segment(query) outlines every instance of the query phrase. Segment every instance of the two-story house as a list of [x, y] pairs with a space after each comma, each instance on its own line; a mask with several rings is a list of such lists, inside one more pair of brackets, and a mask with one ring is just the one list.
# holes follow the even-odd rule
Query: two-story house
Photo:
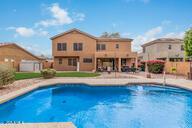
[[153, 60], [157, 60], [174, 61], [183, 61], [184, 59], [184, 44], [182, 39], [163, 38], [162, 38], [160, 38], [142, 45], [143, 51], [140, 55], [139, 53], [139, 59], [142, 61]]
[[131, 45], [132, 39], [124, 38], [101, 38], [93, 36], [87, 33], [81, 31], [77, 29], [73, 29], [57, 35], [51, 38], [52, 42], [52, 53], [54, 61], [54, 69], [64, 71], [87, 71], [106, 70], [107, 67], [110, 66], [112, 70], [116, 70], [121, 71], [121, 67], [125, 65], [130, 67], [133, 66], [137, 67], [137, 53], [131, 51]]

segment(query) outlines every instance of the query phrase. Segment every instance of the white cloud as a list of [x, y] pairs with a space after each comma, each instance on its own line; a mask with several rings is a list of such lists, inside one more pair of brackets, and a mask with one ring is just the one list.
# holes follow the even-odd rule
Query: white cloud
[[35, 31], [33, 29], [24, 27], [19, 27], [15, 29], [16, 33], [21, 36], [25, 37], [29, 37], [34, 35], [35, 33]]
[[48, 32], [40, 28], [41, 29], [35, 30], [33, 28], [21, 27], [9, 27], [5, 29], [8, 30], [14, 30], [15, 32], [14, 37], [22, 36], [23, 37], [31, 37], [35, 35], [40, 36], [47, 36], [48, 34]]
[[149, 3], [151, 1], [149, 0], [124, 0], [127, 2], [138, 2]]
[[48, 7], [48, 9], [51, 13], [52, 14], [52, 18], [51, 19], [43, 20], [38, 23], [37, 24], [37, 25], [41, 25], [46, 27], [51, 26], [60, 25], [69, 24], [73, 22], [72, 18], [70, 17], [67, 10], [66, 9], [62, 9], [59, 5], [58, 3], [54, 3], [56, 4], [52, 4], [52, 6]]
[[84, 21], [85, 17], [85, 14], [81, 13], [78, 13], [74, 12], [73, 15], [74, 13], [73, 20], [74, 21]]
[[161, 26], [159, 26], [154, 28], [153, 28], [145, 32], [144, 34], [136, 36], [134, 39], [133, 44], [133, 48], [136, 52], [137, 51], [141, 49], [141, 45], [147, 42], [151, 41], [155, 39], [159, 36], [159, 33], [160, 35], [163, 29]]
[[161, 24], [164, 25], [168, 25], [172, 23], [172, 21], [168, 20], [164, 20], [164, 22], [163, 20]]
[[7, 27], [6, 30], [13, 30], [17, 28], [10, 26], [12, 27]]
[[54, 26], [63, 25], [70, 24], [76, 21], [83, 21], [85, 18], [85, 14], [78, 12], [79, 13], [75, 12], [74, 12], [70, 15], [68, 11], [66, 10], [68, 9], [65, 9], [61, 8], [59, 4], [57, 3], [55, 3], [50, 6], [51, 7], [46, 8], [51, 14], [51, 16], [52, 18], [44, 20], [41, 21], [36, 23], [35, 26], [38, 27], [40, 25], [45, 27]]
[[134, 41], [133, 39], [133, 50], [136, 51], [140, 51], [141, 49], [141, 45], [145, 43], [147, 43], [153, 40], [160, 38], [178, 38], [182, 39], [184, 37], [185, 33], [186, 32], [180, 31], [182, 32], [174, 32], [166, 33], [162, 31], [167, 27], [165, 26], [171, 23], [170, 21], [164, 21], [166, 22], [162, 22], [161, 26], [156, 27], [151, 29], [147, 31], [143, 34], [139, 35], [135, 37], [133, 37]]
[[17, 12], [17, 10], [15, 9], [13, 9], [13, 12]]
[[145, 3], [151, 2], [150, 1], [150, 0], [140, 0]]
[[150, 38], [155, 36], [156, 35], [162, 32], [162, 27], [160, 26], [153, 28], [145, 33], [145, 36]]
[[167, 38], [178, 38], [183, 39], [185, 34], [185, 32], [181, 32], [177, 33], [172, 32], [170, 33], [169, 33], [162, 37]]
[[37, 34], [40, 36], [47, 36], [48, 34], [48, 32], [40, 28], [40, 29], [36, 31], [36, 35]]
[[44, 55], [48, 57], [51, 57], [51, 48], [44, 50], [41, 49], [43, 48], [39, 45], [34, 43], [29, 44], [23, 43], [19, 43], [19, 45], [28, 51], [34, 54], [34, 55], [41, 56], [39, 55]]
[[112, 23], [112, 27], [115, 28], [118, 26], [116, 23]]
[[128, 37], [132, 34], [128, 32], [124, 32], [126, 33], [122, 33], [121, 36], [127, 38], [125, 37], [130, 38]]
[[[61, 25], [70, 24], [76, 21], [83, 21], [85, 18], [85, 14], [78, 12], [79, 13], [73, 12], [71, 17], [69, 14], [67, 10], [60, 7], [58, 3], [54, 3], [49, 7], [48, 8], [46, 7], [51, 14], [52, 18], [44, 20], [41, 21], [34, 24], [33, 27], [22, 27], [9, 27], [5, 29], [8, 30], [14, 30], [15, 32], [14, 37], [22, 36], [23, 37], [30, 37], [35, 35], [38, 36], [47, 36], [48, 34], [48, 32], [38, 27], [42, 26], [46, 27], [53, 26]], [[42, 6], [45, 7], [45, 5]]]

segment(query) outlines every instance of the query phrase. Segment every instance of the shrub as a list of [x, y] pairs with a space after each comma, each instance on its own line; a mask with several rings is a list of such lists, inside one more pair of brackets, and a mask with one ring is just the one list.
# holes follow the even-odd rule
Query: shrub
[[41, 71], [41, 75], [46, 79], [55, 77], [56, 73], [56, 70], [52, 69], [44, 69]]
[[15, 79], [14, 70], [5, 65], [0, 65], [0, 86], [5, 86], [5, 85], [13, 83]]
[[171, 69], [172, 73], [176, 73], [177, 71], [176, 67], [172, 67]]
[[131, 67], [130, 71], [131, 69], [131, 72], [136, 72], [137, 69], [135, 67]]
[[148, 71], [152, 73], [158, 74], [163, 72], [164, 68], [164, 63], [166, 62], [159, 60], [150, 60], [152, 61], [147, 61]]
[[145, 71], [145, 63], [141, 63], [140, 67], [141, 69], [141, 71]]

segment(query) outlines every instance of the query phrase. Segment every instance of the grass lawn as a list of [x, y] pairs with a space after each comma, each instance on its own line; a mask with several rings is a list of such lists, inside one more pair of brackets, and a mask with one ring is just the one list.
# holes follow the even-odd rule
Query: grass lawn
[[36, 78], [41, 77], [41, 74], [40, 73], [30, 72], [19, 72], [15, 73], [15, 80], [28, 79], [32, 78]]
[[56, 77], [95, 77], [101, 75], [98, 73], [94, 73], [80, 72], [57, 72]]
[[[56, 77], [95, 77], [101, 75], [98, 73], [93, 73], [79, 72], [57, 72]], [[17, 72], [15, 75], [15, 79], [18, 80], [24, 79], [37, 78], [41, 77], [41, 74], [40, 73], [28, 72]]]

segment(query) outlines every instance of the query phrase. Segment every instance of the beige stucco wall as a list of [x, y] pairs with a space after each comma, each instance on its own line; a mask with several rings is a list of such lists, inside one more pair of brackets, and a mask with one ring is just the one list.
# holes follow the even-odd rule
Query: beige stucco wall
[[68, 58], [62, 58], [62, 62], [63, 60], [62, 64], [59, 64], [59, 62], [58, 58], [54, 58], [54, 68], [59, 71], [76, 71], [77, 70], [75, 66], [69, 66], [68, 63]]
[[145, 53], [143, 53], [139, 56], [142, 56], [142, 60], [144, 61], [149, 60], [154, 60], [155, 59], [157, 55], [156, 56], [157, 52], [157, 49], [158, 51], [157, 46], [158, 45], [155, 44], [145, 47]]
[[[53, 56], [77, 56], [87, 54], [94, 54], [96, 50], [96, 40], [94, 39], [77, 32], [71, 32], [73, 33], [69, 33], [65, 35], [58, 37], [53, 40], [52, 41], [52, 52]], [[85, 52], [77, 51], [73, 51], [73, 43], [83, 43], [83, 51]], [[67, 43], [67, 51], [57, 51], [57, 43]]]
[[[184, 58], [184, 51], [181, 51], [181, 47], [182, 43], [155, 43], [157, 44], [148, 45], [150, 46], [145, 46], [145, 53], [142, 53], [141, 55], [143, 59], [141, 60], [144, 61], [148, 60], [149, 57], [149, 60], [154, 60], [158, 58], [178, 58], [176, 57]], [[168, 47], [170, 44], [172, 48], [170, 49], [168, 49]]]
[[[80, 70], [85, 71], [89, 71], [94, 70], [94, 60], [94, 55], [96, 51], [96, 40], [85, 35], [77, 32], [72, 32], [54, 39], [52, 42], [52, 50], [54, 58], [57, 57], [77, 57], [79, 58], [80, 66]], [[76, 67], [72, 66], [68, 66], [68, 59], [64, 59], [64, 61], [62, 65], [60, 65], [56, 62], [58, 62], [57, 58], [55, 59], [54, 60], [54, 68], [57, 70], [66, 70], [64, 71], [76, 70]], [[83, 43], [83, 52], [81, 51], [73, 51], [73, 43]], [[67, 50], [65, 51], [57, 51], [57, 43], [67, 43]], [[93, 62], [93, 63], [83, 63], [83, 58], [92, 58]]]
[[[0, 62], [2, 62], [3, 63], [6, 57], [8, 60], [7, 64], [8, 63], [12, 63], [14, 68], [18, 71], [19, 69], [19, 64], [21, 60], [35, 60], [40, 61], [40, 60], [31, 55], [27, 53], [23, 50], [19, 48], [14, 45], [9, 45], [5, 46], [1, 46], [0, 49]], [[11, 59], [15, 60], [13, 61], [15, 62], [11, 62]]]
[[[106, 46], [106, 50], [102, 51], [98, 51], [94, 54], [96, 54], [96, 57], [107, 58], [116, 58], [114, 57], [119, 58], [135, 58], [137, 57], [137, 53], [136, 52], [132, 52], [131, 49], [131, 42], [123, 42], [117, 41], [119, 42], [115, 41], [114, 42], [110, 41], [108, 42], [98, 41], [98, 43], [105, 44]], [[116, 49], [116, 44], [119, 44], [119, 49]]]
[[[63, 64], [58, 64], [58, 60], [59, 56], [61, 58], [74, 57], [78, 58], [80, 65], [80, 71], [91, 71], [95, 70], [96, 66], [96, 58], [135, 58], [137, 57], [137, 53], [131, 51], [131, 42], [123, 41], [114, 41], [104, 40], [106, 41], [96, 39], [81, 33], [77, 32], [78, 31], [74, 31], [69, 33], [68, 33], [55, 38], [52, 41], [52, 52], [54, 59], [54, 68], [57, 70], [74, 70], [74, 67], [70, 67], [69, 68], [67, 59], [63, 59]], [[83, 43], [83, 51], [74, 51], [73, 48], [73, 43]], [[57, 51], [57, 43], [66, 43], [67, 45], [67, 50], [65, 51]], [[102, 51], [97, 51], [96, 48], [96, 44], [98, 43], [105, 44], [106, 46], [106, 50]], [[84, 63], [83, 60], [85, 58], [92, 58], [92, 63]], [[119, 44], [119, 49], [116, 49], [116, 44]]]
[[[188, 72], [190, 72], [190, 63], [188, 62], [166, 62], [165, 65], [165, 70], [167, 73], [174, 74], [183, 75], [187, 76]], [[176, 72], [172, 72], [172, 68], [174, 67], [178, 70]]]
[[[97, 43], [104, 44], [106, 45], [106, 50], [104, 51], [111, 52], [131, 52], [131, 42], [123, 42], [117, 41], [119, 42], [115, 41], [104, 41], [106, 42], [102, 41], [97, 41]], [[119, 44], [119, 49], [116, 49], [116, 44]]]

